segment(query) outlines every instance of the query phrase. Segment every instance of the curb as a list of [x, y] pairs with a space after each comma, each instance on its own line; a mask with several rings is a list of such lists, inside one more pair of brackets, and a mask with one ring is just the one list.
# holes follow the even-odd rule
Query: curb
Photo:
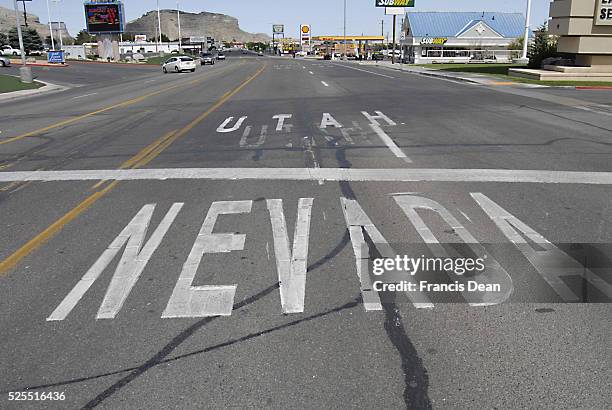
[[[41, 63], [30, 63], [26, 62], [26, 66], [48, 67], [53, 67], [62, 68], [67, 67], [70, 65], [66, 63], [62, 64]], [[10, 59], [11, 66], [22, 66], [21, 60], [18, 60]]]
[[37, 89], [26, 90], [22, 90], [5, 93], [0, 94], [0, 103], [17, 99], [22, 98], [54, 92], [64, 91], [70, 88], [54, 84], [39, 80], [36, 80], [37, 82], [45, 84], [45, 85]]
[[575, 89], [578, 90], [612, 90], [612, 86], [576, 86]]

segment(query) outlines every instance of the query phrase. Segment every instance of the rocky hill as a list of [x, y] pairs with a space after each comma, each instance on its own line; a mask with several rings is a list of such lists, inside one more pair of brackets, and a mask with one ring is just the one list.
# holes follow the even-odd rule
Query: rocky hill
[[[14, 10], [0, 6], [0, 32], [7, 33], [11, 28], [15, 27], [15, 17]], [[42, 24], [38, 16], [30, 13], [27, 13], [28, 26], [35, 28], [43, 40], [49, 36], [49, 28], [47, 24]], [[63, 35], [64, 38], [70, 38], [70, 34], [64, 32]], [[23, 14], [24, 13], [20, 12], [20, 20], [23, 25]]]
[[[267, 42], [270, 38], [265, 34], [254, 34], [246, 32], [240, 29], [238, 19], [227, 15], [207, 12], [195, 13], [181, 12], [181, 34], [183, 38], [194, 36], [209, 36], [214, 38], [219, 41], [237, 41], [244, 42], [257, 41]], [[157, 11], [151, 11], [137, 19], [127, 23], [126, 31], [135, 34], [146, 34], [150, 39], [155, 36], [157, 24]], [[178, 38], [178, 29], [177, 14], [176, 10], [160, 10], [162, 33], [168, 36], [169, 39], [174, 40]]]

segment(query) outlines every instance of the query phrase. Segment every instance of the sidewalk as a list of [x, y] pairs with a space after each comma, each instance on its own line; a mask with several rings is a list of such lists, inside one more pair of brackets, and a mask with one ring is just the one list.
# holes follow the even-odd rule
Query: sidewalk
[[11, 100], [24, 97], [28, 97], [36, 95], [44, 94], [52, 92], [56, 92], [63, 91], [69, 88], [69, 87], [62, 86], [54, 84], [39, 80], [35, 81], [44, 84], [41, 88], [26, 90], [22, 90], [4, 93], [0, 93], [0, 103]]

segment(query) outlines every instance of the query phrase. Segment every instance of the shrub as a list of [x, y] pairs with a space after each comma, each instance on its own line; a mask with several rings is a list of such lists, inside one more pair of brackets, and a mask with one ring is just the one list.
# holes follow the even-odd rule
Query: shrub
[[557, 51], [558, 37], [549, 35], [547, 25], [542, 25], [534, 32], [535, 36], [533, 41], [530, 45], [528, 54], [529, 60], [529, 68], [541, 68], [542, 62], [545, 59], [551, 57], [557, 57], [561, 55]]

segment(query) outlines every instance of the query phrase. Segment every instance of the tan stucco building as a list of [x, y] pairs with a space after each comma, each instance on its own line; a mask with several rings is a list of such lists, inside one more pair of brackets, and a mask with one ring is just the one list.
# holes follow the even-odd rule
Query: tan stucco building
[[542, 70], [512, 70], [514, 74], [519, 76], [544, 80], [612, 81], [612, 0], [554, 0], [550, 6], [549, 34], [560, 36], [557, 51], [575, 55], [575, 66], [547, 66]]

